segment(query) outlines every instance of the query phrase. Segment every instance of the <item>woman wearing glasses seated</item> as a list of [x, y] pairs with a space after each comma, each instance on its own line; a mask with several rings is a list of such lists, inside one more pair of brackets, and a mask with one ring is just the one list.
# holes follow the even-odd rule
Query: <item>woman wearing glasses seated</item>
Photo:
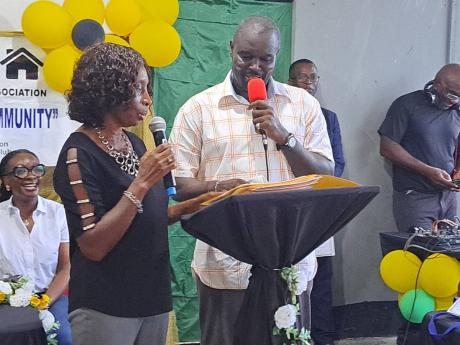
[[0, 280], [17, 275], [26, 276], [34, 283], [34, 293], [46, 293], [51, 299], [49, 310], [60, 324], [57, 334], [58, 345], [71, 344], [70, 327], [67, 316], [68, 298], [63, 293], [67, 286], [69, 279], [70, 266], [69, 253], [69, 236], [64, 209], [61, 204], [38, 196], [40, 180], [45, 173], [45, 167], [34, 153], [27, 150], [22, 149], [9, 152], [4, 156], [0, 163]]

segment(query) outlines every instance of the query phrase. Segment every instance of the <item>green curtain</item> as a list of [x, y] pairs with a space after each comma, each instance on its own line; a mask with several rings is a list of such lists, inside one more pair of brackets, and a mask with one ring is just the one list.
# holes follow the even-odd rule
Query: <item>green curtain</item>
[[[231, 67], [229, 43], [238, 24], [249, 15], [262, 15], [270, 17], [276, 22], [281, 32], [281, 47], [274, 74], [275, 79], [282, 82], [287, 81], [289, 65], [291, 61], [291, 38], [292, 4], [266, 1], [248, 0], [179, 0], [180, 14], [175, 26], [179, 33], [182, 41], [182, 51], [176, 62], [166, 68], [154, 69], [154, 97], [155, 113], [165, 118], [169, 132], [179, 107], [190, 97], [203, 90], [222, 81]], [[200, 337], [199, 333], [197, 292], [191, 273], [190, 264], [193, 253], [195, 240], [184, 231], [179, 224], [170, 226], [169, 233], [171, 262], [173, 278], [172, 284], [174, 307], [176, 314], [180, 341], [197, 341]]]

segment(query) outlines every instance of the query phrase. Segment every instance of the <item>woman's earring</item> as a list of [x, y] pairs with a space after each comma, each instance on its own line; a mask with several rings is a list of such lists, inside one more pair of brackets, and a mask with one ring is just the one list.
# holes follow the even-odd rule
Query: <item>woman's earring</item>
[[11, 189], [9, 185], [5, 185], [5, 189], [8, 191], [12, 190]]

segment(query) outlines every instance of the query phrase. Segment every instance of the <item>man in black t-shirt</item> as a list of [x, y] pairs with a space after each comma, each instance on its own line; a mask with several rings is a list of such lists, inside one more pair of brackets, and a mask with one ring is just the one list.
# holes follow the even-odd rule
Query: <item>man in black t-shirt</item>
[[433, 221], [439, 219], [453, 219], [456, 214], [456, 195], [451, 191], [458, 191], [459, 187], [452, 181], [460, 177], [460, 164], [457, 154], [460, 125], [459, 99], [460, 93], [460, 64], [448, 64], [441, 68], [433, 81], [428, 83], [424, 90], [416, 91], [400, 97], [393, 102], [378, 132], [381, 136], [380, 151], [382, 155], [393, 163], [393, 211], [397, 226], [399, 231], [408, 231], [414, 226], [430, 229]]
[[[393, 211], [398, 231], [408, 231], [415, 226], [430, 230], [434, 219], [452, 219], [456, 216], [457, 208], [455, 191], [460, 189], [452, 180], [460, 178], [460, 165], [458, 154], [458, 144], [460, 129], [459, 97], [460, 93], [460, 64], [448, 64], [441, 68], [434, 80], [429, 82], [423, 90], [416, 91], [400, 97], [393, 102], [378, 132], [381, 136], [380, 153], [393, 163]], [[420, 345], [420, 325], [404, 322], [398, 331], [397, 345]]]

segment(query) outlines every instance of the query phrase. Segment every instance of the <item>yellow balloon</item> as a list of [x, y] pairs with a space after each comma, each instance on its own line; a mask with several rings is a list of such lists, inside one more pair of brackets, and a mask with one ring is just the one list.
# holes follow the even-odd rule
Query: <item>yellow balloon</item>
[[70, 13], [74, 20], [74, 23], [78, 22], [83, 19], [92, 19], [96, 21], [102, 25], [104, 18], [104, 14], [105, 10], [103, 0], [65, 0], [63, 6], [67, 11], [69, 13]]
[[35, 44], [42, 48], [48, 49], [52, 49], [60, 47], [66, 44], [70, 37], [72, 26], [72, 18], [63, 8], [55, 3], [48, 1], [38, 1], [29, 5], [24, 11], [22, 17], [22, 29], [26, 38]]
[[71, 82], [75, 63], [78, 59], [79, 55], [75, 49], [67, 45], [50, 52], [45, 59], [43, 68], [44, 78], [48, 86], [56, 91], [63, 93], [71, 89]]
[[396, 291], [402, 293], [415, 288], [417, 275], [419, 269], [421, 265], [421, 260], [414, 254], [410, 252], [401, 250], [396, 250], [385, 255], [380, 264], [380, 274], [382, 279], [387, 286]]
[[150, 67], [163, 67], [172, 63], [179, 55], [181, 47], [181, 41], [178, 33], [173, 27], [165, 22], [157, 21], [148, 21], [138, 26], [132, 33], [129, 39], [131, 47], [137, 50], [146, 60]]
[[142, 21], [157, 20], [166, 22], [172, 25], [176, 20], [178, 16], [179, 12], [179, 4], [178, 0], [137, 0], [141, 7], [142, 11], [144, 15]]
[[421, 268], [419, 277], [420, 287], [426, 291], [426, 292], [435, 297], [446, 297], [454, 295], [458, 290], [458, 285], [460, 281], [460, 266], [457, 259], [443, 254], [433, 254], [425, 259]]
[[141, 20], [141, 10], [138, 4], [135, 0], [111, 0], [108, 4], [105, 14], [105, 18], [108, 25], [112, 32], [120, 36], [126, 36], [132, 32], [139, 24]]
[[129, 43], [120, 37], [115, 35], [107, 34], [105, 36], [105, 40], [103, 40], [107, 43], [112, 43], [124, 46], [129, 47]]
[[81, 50], [77, 47], [76, 46], [73, 41], [72, 38], [67, 42], [66, 46], [67, 45], [69, 46], [73, 49], [78, 52], [79, 56], [80, 55], [82, 54], [82, 50]]
[[449, 309], [452, 305], [454, 301], [454, 297], [456, 297], [456, 295], [451, 296], [442, 298], [436, 298], [435, 300], [436, 306], [436, 310], [445, 310]]

